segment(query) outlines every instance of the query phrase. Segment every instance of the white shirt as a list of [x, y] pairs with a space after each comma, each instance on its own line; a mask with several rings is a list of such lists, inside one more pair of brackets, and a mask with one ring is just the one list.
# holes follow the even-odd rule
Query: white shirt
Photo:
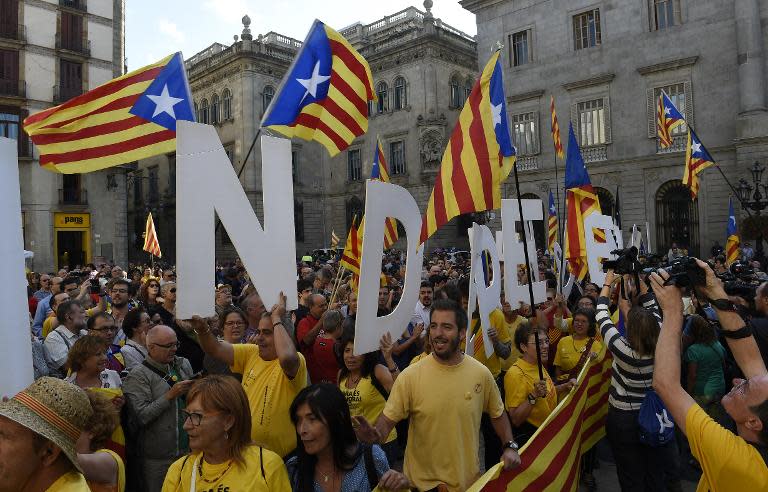
[[69, 350], [74, 343], [87, 333], [82, 329], [78, 334], [73, 333], [64, 326], [60, 326], [49, 333], [44, 342], [44, 348], [48, 358], [58, 369], [66, 362]]
[[[101, 388], [122, 388], [122, 381], [119, 375], [116, 371], [108, 369], [104, 369], [100, 374], [101, 384]], [[75, 384], [77, 372], [73, 372], [64, 380], [70, 383]]]
[[419, 299], [414, 310], [414, 314], [411, 321], [414, 325], [418, 323], [423, 323], [425, 328], [429, 327], [430, 321], [430, 316], [431, 306], [425, 307]]

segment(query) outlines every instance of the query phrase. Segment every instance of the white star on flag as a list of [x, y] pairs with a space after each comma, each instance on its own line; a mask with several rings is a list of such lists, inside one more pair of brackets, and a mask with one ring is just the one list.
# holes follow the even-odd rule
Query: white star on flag
[[154, 118], [162, 113], [166, 113], [176, 121], [176, 118], [173, 106], [185, 100], [182, 98], [178, 98], [170, 96], [167, 84], [165, 84], [160, 95], [146, 95], [156, 106], [152, 118]]
[[495, 105], [491, 103], [492, 114], [492, 118], [494, 126], [501, 124], [501, 119], [502, 103]]
[[699, 153], [701, 150], [701, 145], [699, 142], [695, 141], [694, 141], [691, 146], [691, 150], [693, 154]]
[[551, 208], [550, 206], [550, 212], [553, 214], [555, 214], [556, 210], [554, 206], [554, 204]]
[[313, 98], [317, 98], [317, 89], [319, 85], [330, 79], [330, 75], [320, 75], [320, 61], [318, 60], [309, 79], [296, 79], [302, 86], [306, 88], [306, 92], [302, 98], [302, 103], [306, 96], [310, 94]]
[[669, 116], [671, 113], [671, 108], [667, 107], [665, 107], [664, 112], [666, 116]]

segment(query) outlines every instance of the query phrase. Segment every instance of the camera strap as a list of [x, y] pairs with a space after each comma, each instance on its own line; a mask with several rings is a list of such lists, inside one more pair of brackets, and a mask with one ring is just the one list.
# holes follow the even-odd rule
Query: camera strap
[[736, 330], [721, 330], [722, 335], [727, 338], [732, 339], [740, 339], [747, 338], [752, 336], [752, 328], [746, 325]]
[[709, 299], [710, 304], [716, 308], [722, 311], [736, 311], [736, 306], [733, 302], [728, 299], [714, 299], [716, 300]]

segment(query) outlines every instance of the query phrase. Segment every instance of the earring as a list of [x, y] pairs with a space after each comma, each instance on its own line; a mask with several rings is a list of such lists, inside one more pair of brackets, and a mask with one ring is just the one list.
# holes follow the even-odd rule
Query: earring
[[229, 438], [228, 432], [226, 431], [225, 430], [224, 435], [225, 440], [228, 440]]

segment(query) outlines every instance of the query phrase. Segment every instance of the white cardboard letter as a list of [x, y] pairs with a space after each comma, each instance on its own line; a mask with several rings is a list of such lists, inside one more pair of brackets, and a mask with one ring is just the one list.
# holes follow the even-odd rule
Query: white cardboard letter
[[[523, 245], [515, 231], [516, 223], [520, 221], [520, 217], [517, 199], [503, 199], [501, 211], [504, 252], [505, 292], [505, 298], [513, 308], [519, 307], [519, 301], [529, 305], [530, 301], [528, 286], [519, 283], [517, 277], [517, 266], [525, 263], [525, 253]], [[532, 224], [532, 220], [543, 220], [542, 200], [528, 199], [521, 200], [526, 226], [527, 249], [529, 256], [529, 267], [533, 284], [534, 302], [538, 304], [546, 300], [546, 281], [539, 281], [536, 248]]]
[[593, 231], [593, 228], [604, 230], [606, 238], [606, 243], [599, 243], [595, 241], [594, 234], [590, 233], [586, 234], [585, 243], [589, 270], [591, 281], [599, 285], [603, 285], [605, 278], [605, 274], [602, 269], [602, 265], [601, 258], [613, 259], [616, 255], [611, 255], [611, 251], [619, 248], [617, 241], [617, 234], [621, 234], [620, 230], [614, 225], [611, 217], [595, 213], [590, 213], [584, 220], [584, 231]]
[[[394, 340], [400, 337], [412, 317], [419, 293], [424, 248], [419, 246], [419, 241], [422, 224], [421, 216], [415, 200], [405, 188], [376, 180], [367, 180], [366, 187], [365, 219], [358, 299], [358, 311], [356, 319], [356, 333], [354, 345], [354, 354], [359, 355], [378, 350], [381, 336], [389, 332]], [[391, 313], [382, 317], [377, 317], [378, 299], [384, 239], [384, 224], [387, 217], [398, 219], [405, 229], [407, 240], [406, 275], [401, 300]]]
[[287, 297], [287, 310], [297, 308], [295, 260], [295, 247], [290, 139], [261, 136], [264, 215], [264, 228], [259, 222], [214, 128], [208, 125], [179, 121], [177, 126], [177, 264], [179, 291], [176, 317], [183, 319], [196, 315], [206, 317], [214, 315], [215, 217], [217, 213], [267, 309], [277, 303], [281, 290]]
[[[471, 285], [474, 289], [477, 300], [482, 330], [472, 338], [470, 347], [474, 347], [476, 335], [482, 335], [486, 357], [490, 357], [493, 352], [493, 346], [487, 333], [490, 326], [490, 314], [499, 304], [501, 289], [501, 271], [497, 246], [492, 233], [487, 226], [473, 223], [471, 238]], [[486, 286], [481, 256], [484, 251], [489, 251], [492, 273], [492, 281]], [[471, 317], [474, 307], [474, 303], [470, 303], [468, 317]], [[472, 334], [468, 330], [467, 335], [468, 341]]]

